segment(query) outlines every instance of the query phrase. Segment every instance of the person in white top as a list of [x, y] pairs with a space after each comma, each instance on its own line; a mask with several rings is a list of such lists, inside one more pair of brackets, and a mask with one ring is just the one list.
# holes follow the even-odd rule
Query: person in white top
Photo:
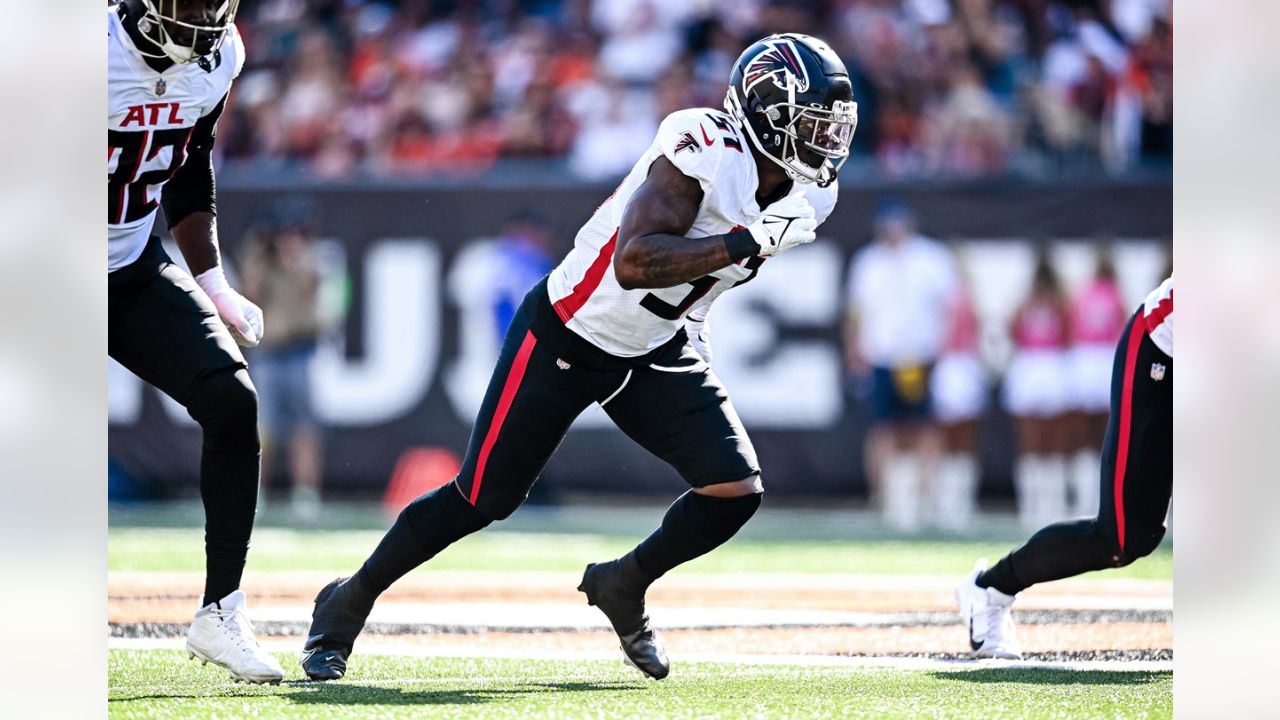
[[1173, 281], [1171, 276], [1148, 295], [1144, 303], [1130, 317], [1115, 349], [1111, 381], [1110, 416], [1102, 449], [1099, 508], [1096, 517], [1053, 523], [1041, 529], [988, 570], [984, 558], [955, 590], [961, 618], [968, 627], [971, 647], [976, 657], [1015, 659], [1022, 657], [1009, 609], [1019, 592], [1034, 585], [1106, 568], [1123, 567], [1153, 552], [1166, 534], [1165, 524], [1172, 493], [1173, 341]]
[[[217, 121], [225, 106], [232, 81], [242, 69], [245, 50], [233, 23], [239, 0], [125, 0], [107, 7], [108, 106], [107, 110], [108, 180], [107, 259], [108, 269], [108, 356], [182, 404], [203, 429], [200, 490], [206, 514], [206, 576], [202, 602], [187, 635], [188, 654], [225, 667], [241, 681], [279, 683], [284, 673], [278, 662], [259, 647], [244, 611], [245, 597], [239, 588], [256, 510], [260, 450], [257, 419], [257, 396], [238, 345], [255, 346], [263, 334], [262, 312], [228, 285], [221, 263], [216, 227], [215, 175], [211, 157]], [[151, 232], [157, 209], [162, 206], [171, 232], [195, 279], [172, 262]]]
[[652, 678], [666, 677], [670, 664], [644, 610], [647, 586], [668, 571], [725, 543], [749, 520], [760, 504], [763, 486], [756, 454], [726, 391], [713, 371], [707, 317], [713, 302], [724, 291], [750, 281], [774, 255], [815, 240], [815, 230], [836, 204], [838, 167], [845, 161], [857, 117], [845, 65], [825, 43], [810, 36], [787, 34], [766, 37], [750, 46], [735, 63], [723, 111], [699, 107], [672, 113], [661, 124], [654, 140], [616, 190], [582, 227], [567, 258], [527, 295], [508, 332], [457, 479], [409, 504], [357, 574], [331, 582], [318, 595], [301, 665], [312, 679], [342, 678], [354, 643], [377, 596], [399, 578], [457, 540], [515, 512], [575, 418], [595, 402], [634, 440], [670, 464], [693, 488], [672, 504], [657, 531], [621, 558], [587, 566], [579, 589], [605, 614], [618, 635], [627, 661]]
[[882, 200], [875, 215], [875, 240], [855, 255], [848, 273], [848, 311], [846, 317], [846, 353], [851, 373], [869, 386], [871, 422], [863, 454], [872, 504], [879, 506], [887, 524], [900, 531], [916, 531], [922, 520], [922, 498], [932, 496], [941, 450], [941, 440], [932, 410], [930, 383], [931, 371], [943, 348], [948, 326], [949, 308], [960, 289], [957, 270], [949, 250], [939, 242], [917, 233], [913, 213], [898, 200]]

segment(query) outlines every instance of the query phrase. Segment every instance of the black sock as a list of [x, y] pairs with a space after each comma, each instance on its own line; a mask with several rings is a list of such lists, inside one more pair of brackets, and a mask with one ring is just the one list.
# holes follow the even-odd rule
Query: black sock
[[1057, 522], [1043, 528], [1032, 536], [1025, 544], [1011, 552], [977, 578], [976, 583], [979, 587], [994, 587], [1003, 594], [1014, 595], [1036, 584], [1075, 576], [1090, 571], [1115, 566], [1115, 557], [1111, 543], [1098, 527], [1095, 519]]
[[230, 368], [208, 375], [199, 382], [187, 404], [188, 413], [201, 425], [203, 438], [200, 471], [200, 491], [205, 514], [206, 577], [202, 604], [216, 603], [239, 588], [255, 518], [259, 478], [260, 448], [257, 423], [257, 397], [247, 373], [243, 368]]
[[357, 573], [358, 588], [361, 592], [375, 597], [401, 577], [428, 560], [456, 541], [489, 525], [491, 521], [481, 515], [462, 495], [455, 483], [451, 482], [421, 496], [404, 508], [395, 522]]
[[203, 605], [219, 601], [239, 588], [244, 567], [256, 511], [259, 459], [258, 452], [234, 453], [221, 453], [205, 448], [201, 463], [201, 492], [206, 519], [205, 528], [206, 578], [203, 594]]
[[632, 555], [647, 584], [679, 565], [709, 552], [732, 538], [753, 515], [760, 505], [763, 496], [759, 493], [729, 498], [712, 497], [689, 491], [676, 500], [668, 509], [659, 528], [628, 554]]

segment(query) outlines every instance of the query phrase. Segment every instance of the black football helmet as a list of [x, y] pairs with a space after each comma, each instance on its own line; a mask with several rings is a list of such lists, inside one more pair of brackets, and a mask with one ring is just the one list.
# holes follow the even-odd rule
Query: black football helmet
[[853, 101], [851, 83], [845, 65], [826, 43], [811, 36], [787, 33], [768, 36], [748, 47], [734, 65], [725, 102], [726, 111], [738, 120], [757, 150], [785, 169], [791, 178], [800, 182], [815, 182], [824, 188], [834, 181], [841, 165], [848, 159], [850, 142], [857, 125], [857, 104]]
[[160, 52], [152, 53], [139, 48], [139, 52], [150, 57], [166, 57], [178, 65], [200, 60], [217, 52], [234, 21], [240, 0], [135, 0], [134, 5], [141, 5], [141, 12], [137, 19], [139, 32]]

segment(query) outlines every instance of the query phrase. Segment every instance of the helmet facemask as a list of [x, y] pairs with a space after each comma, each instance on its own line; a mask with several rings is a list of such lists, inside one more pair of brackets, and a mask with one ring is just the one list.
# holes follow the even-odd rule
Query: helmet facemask
[[759, 151], [784, 169], [793, 180], [806, 183], [817, 183], [824, 188], [835, 180], [839, 169], [848, 158], [851, 140], [857, 125], [857, 102], [836, 99], [830, 108], [815, 103], [811, 106], [783, 102], [760, 108], [752, 108], [751, 115], [742, 107], [736, 88], [731, 87], [725, 99], [726, 110], [738, 120]]
[[190, 63], [215, 53], [220, 47], [234, 21], [240, 0], [140, 0], [145, 12], [138, 20], [139, 31], [161, 52], [149, 53], [139, 49], [140, 53], [149, 57], [164, 57], [178, 64]]

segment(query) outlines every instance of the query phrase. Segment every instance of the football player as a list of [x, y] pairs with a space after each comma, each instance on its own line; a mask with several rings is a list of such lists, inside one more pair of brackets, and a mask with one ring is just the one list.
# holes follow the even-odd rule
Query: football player
[[395, 581], [456, 541], [514, 513], [576, 417], [595, 402], [634, 440], [671, 465], [692, 487], [669, 507], [659, 529], [623, 557], [586, 566], [579, 590], [604, 613], [618, 635], [627, 660], [652, 678], [665, 678], [670, 665], [645, 611], [645, 589], [664, 573], [725, 543], [750, 519], [760, 505], [763, 483], [752, 443], [711, 365], [707, 312], [718, 295], [755, 277], [768, 258], [810, 241], [837, 201], [836, 172], [847, 157], [857, 118], [847, 68], [826, 44], [810, 36], [787, 34], [767, 37], [749, 47], [734, 64], [724, 111], [700, 107], [674, 112], [661, 123], [655, 140], [615, 191], [582, 227], [568, 256], [526, 296], [510, 327], [456, 480], [409, 503], [357, 574], [331, 582], [319, 592], [301, 665], [312, 679], [342, 678], [354, 642], [376, 598]]
[[[245, 613], [245, 598], [239, 587], [255, 513], [259, 476], [259, 444], [256, 394], [237, 344], [255, 346], [263, 334], [262, 312], [230, 287], [220, 263], [216, 226], [215, 178], [211, 157], [216, 125], [232, 83], [243, 65], [243, 47], [233, 23], [239, 0], [123, 0], [108, 7], [108, 220], [109, 356], [183, 405], [203, 430], [200, 487], [206, 515], [206, 576], [202, 602], [186, 637], [189, 656], [222, 665], [239, 681], [278, 683], [284, 675], [278, 661], [260, 649]], [[172, 262], [150, 229], [159, 206], [191, 272], [190, 276]]]
[[1106, 568], [1122, 567], [1150, 554], [1162, 541], [1172, 490], [1173, 281], [1171, 276], [1149, 294], [1140, 308], [1129, 318], [1116, 349], [1112, 369], [1109, 418], [1102, 450], [1100, 507], [1096, 517], [1051, 524], [1039, 530], [1026, 543], [1008, 554], [988, 570], [984, 558], [955, 590], [961, 618], [968, 625], [973, 655], [982, 658], [1021, 659], [1021, 652], [1009, 611], [1016, 595], [1030, 586]]

